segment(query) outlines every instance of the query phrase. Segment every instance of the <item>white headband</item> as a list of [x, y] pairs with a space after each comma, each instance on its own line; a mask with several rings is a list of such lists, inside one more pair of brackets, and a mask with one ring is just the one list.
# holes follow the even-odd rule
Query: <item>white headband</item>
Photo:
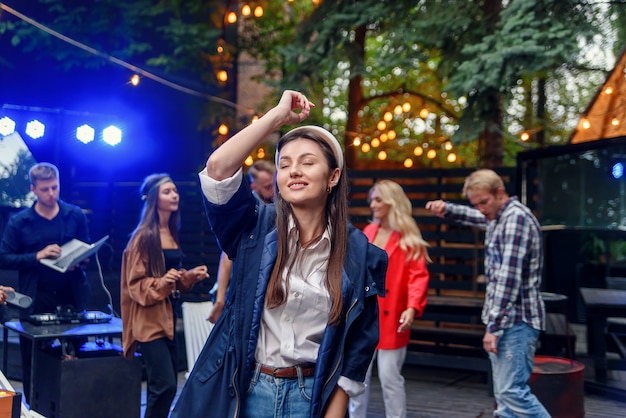
[[[343, 170], [344, 162], [344, 156], [343, 151], [339, 143], [332, 133], [325, 129], [321, 127], [312, 125], [307, 125], [305, 126], [301, 126], [293, 129], [285, 135], [289, 135], [303, 131], [309, 130], [318, 133], [325, 141], [330, 147], [334, 155], [340, 170]], [[275, 159], [275, 163], [278, 167], [278, 159], [280, 153], [276, 152]]]

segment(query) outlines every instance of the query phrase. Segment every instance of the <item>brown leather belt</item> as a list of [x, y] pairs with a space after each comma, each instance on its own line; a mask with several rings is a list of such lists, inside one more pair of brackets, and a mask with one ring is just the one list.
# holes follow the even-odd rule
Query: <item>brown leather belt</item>
[[298, 373], [297, 369], [300, 368], [303, 377], [309, 377], [314, 375], [315, 369], [315, 365], [307, 365], [287, 367], [275, 368], [263, 365], [261, 365], [260, 369], [260, 373], [272, 376], [278, 378], [298, 378]]

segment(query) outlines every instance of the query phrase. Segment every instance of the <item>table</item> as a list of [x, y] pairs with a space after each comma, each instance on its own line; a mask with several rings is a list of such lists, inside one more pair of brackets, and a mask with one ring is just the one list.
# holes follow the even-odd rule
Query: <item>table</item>
[[587, 318], [587, 342], [588, 354], [595, 358], [595, 377], [598, 382], [605, 383], [607, 379], [607, 370], [613, 362], [607, 361], [606, 354], [607, 347], [605, 334], [607, 323], [607, 317], [626, 317], [626, 290], [607, 289], [597, 288], [580, 288], [580, 292], [586, 306]]
[[122, 336], [122, 322], [120, 318], [113, 317], [110, 322], [95, 324], [69, 324], [47, 325], [35, 325], [26, 321], [22, 322], [18, 320], [8, 321], [3, 324], [3, 335], [5, 346], [3, 353], [3, 370], [6, 371], [8, 364], [8, 350], [6, 345], [8, 340], [8, 331], [10, 330], [30, 340], [32, 344], [31, 351], [31, 381], [30, 398], [32, 403], [33, 395], [34, 382], [36, 374], [36, 352], [37, 342], [49, 340], [68, 338], [97, 336], [108, 337]]

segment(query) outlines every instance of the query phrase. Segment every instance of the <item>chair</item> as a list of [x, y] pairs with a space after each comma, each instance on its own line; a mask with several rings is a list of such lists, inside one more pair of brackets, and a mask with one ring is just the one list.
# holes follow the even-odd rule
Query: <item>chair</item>
[[209, 334], [213, 327], [213, 324], [207, 320], [213, 306], [213, 302], [208, 301], [206, 302], [183, 302], [182, 305], [183, 320], [187, 362], [188, 370], [188, 374], [192, 370], [196, 360], [202, 349]]

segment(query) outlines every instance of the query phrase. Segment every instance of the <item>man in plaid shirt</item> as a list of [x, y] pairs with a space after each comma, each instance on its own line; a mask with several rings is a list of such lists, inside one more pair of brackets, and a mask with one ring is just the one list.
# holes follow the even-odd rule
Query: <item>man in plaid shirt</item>
[[519, 202], [518, 197], [509, 197], [505, 190], [503, 180], [492, 170], [482, 169], [476, 171], [466, 178], [463, 193], [469, 200], [473, 208], [439, 200], [427, 202], [426, 207], [434, 214], [451, 221], [485, 230], [485, 272], [487, 283], [482, 319], [487, 328], [483, 339], [483, 347], [489, 354], [492, 366], [494, 394], [497, 405], [494, 417], [551, 417], [531, 391], [527, 383], [532, 371], [536, 344], [540, 331], [545, 329], [545, 310], [540, 290], [543, 262], [542, 236], [539, 223], [530, 210]]

